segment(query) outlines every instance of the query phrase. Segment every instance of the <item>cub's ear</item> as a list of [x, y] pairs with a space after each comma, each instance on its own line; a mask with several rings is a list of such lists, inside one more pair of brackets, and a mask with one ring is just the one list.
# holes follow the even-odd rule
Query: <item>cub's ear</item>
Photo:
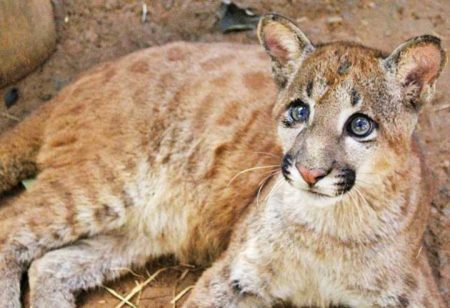
[[429, 35], [425, 35], [410, 39], [395, 49], [392, 54], [384, 60], [385, 69], [393, 75], [396, 84], [400, 86], [402, 94], [408, 103], [411, 103], [414, 108], [419, 109], [423, 103], [429, 101], [434, 93], [434, 85], [447, 60], [439, 38]]
[[266, 50], [272, 60], [272, 67], [276, 83], [280, 87], [284, 87], [290, 77], [296, 70], [306, 55], [312, 52], [314, 48], [310, 41], [305, 35], [291, 20], [276, 14], [267, 14], [262, 17], [259, 22], [257, 32], [260, 43]]

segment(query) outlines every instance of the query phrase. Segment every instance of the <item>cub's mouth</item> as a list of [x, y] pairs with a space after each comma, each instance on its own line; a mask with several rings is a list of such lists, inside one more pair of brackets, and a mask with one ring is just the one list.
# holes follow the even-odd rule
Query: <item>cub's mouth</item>
[[354, 170], [348, 166], [344, 167], [340, 167], [337, 163], [333, 164], [332, 168], [324, 169], [316, 168], [314, 169], [305, 167], [294, 159], [292, 155], [286, 154], [283, 158], [281, 168], [282, 173], [287, 182], [293, 186], [306, 194], [310, 197], [315, 199], [334, 198], [341, 197], [352, 189], [355, 184], [356, 174]]

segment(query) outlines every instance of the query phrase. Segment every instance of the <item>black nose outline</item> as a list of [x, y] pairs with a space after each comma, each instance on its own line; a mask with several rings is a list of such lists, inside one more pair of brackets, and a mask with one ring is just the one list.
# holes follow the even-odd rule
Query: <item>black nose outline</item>
[[289, 179], [290, 173], [288, 169], [292, 166], [293, 162], [293, 158], [291, 154], [285, 154], [282, 160], [281, 167], [282, 173], [284, 177], [287, 181], [291, 181], [290, 177]]
[[343, 181], [339, 181], [336, 185], [338, 186], [338, 194], [343, 194], [351, 190], [353, 187], [355, 183], [356, 179], [356, 174], [355, 170], [352, 169], [347, 167], [342, 169], [337, 176], [339, 178]]
[[[308, 183], [304, 177], [304, 179], [307, 184], [310, 188], [314, 187], [319, 181], [327, 176], [332, 172], [333, 168], [329, 168], [328, 170], [321, 169], [317, 169], [320, 170], [324, 173], [315, 177], [315, 182], [313, 183]], [[300, 166], [302, 165], [298, 164], [298, 165], [296, 164], [297, 169], [298, 169], [301, 176], [303, 177], [302, 173], [300, 170]]]

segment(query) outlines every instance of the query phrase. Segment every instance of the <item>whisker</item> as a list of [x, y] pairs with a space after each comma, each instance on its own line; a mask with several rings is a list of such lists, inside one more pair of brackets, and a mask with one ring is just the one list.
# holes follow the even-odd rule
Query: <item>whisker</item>
[[356, 202], [355, 201], [354, 206], [356, 209], [360, 223], [362, 223], [363, 222], [361, 210], [358, 202]]
[[241, 171], [231, 178], [231, 179], [227, 185], [228, 186], [237, 178], [241, 175], [248, 172], [262, 169], [273, 168], [275, 169], [275, 167], [279, 168], [281, 166], [279, 165], [269, 165], [265, 166], [258, 166], [246, 169]]
[[260, 194], [264, 186], [268, 181], [268, 180], [280, 171], [278, 170], [279, 171], [274, 171], [272, 172], [265, 178], [259, 183], [263, 182], [262, 183], [259, 187], [257, 194], [257, 205], [259, 205], [259, 200]]
[[354, 188], [356, 192], [362, 200], [368, 207], [374, 211], [375, 211], [375, 210], [371, 204], [367, 200], [364, 196], [362, 192], [358, 189], [359, 188], [355, 186]]
[[280, 189], [283, 183], [284, 182], [282, 178], [279, 178], [272, 188], [271, 190], [266, 197], [264, 201], [264, 202], [268, 202], [271, 197]]
[[[278, 184], [279, 186], [279, 179], [278, 179], [273, 186], [267, 195], [264, 201], [265, 202], [269, 201], [268, 200], [268, 198], [273, 191]], [[257, 199], [257, 204], [259, 204], [259, 199]]]
[[253, 152], [259, 154], [263, 154], [277, 158], [281, 159], [280, 155], [276, 155], [272, 153], [268, 152], [264, 152], [256, 151], [258, 152]]

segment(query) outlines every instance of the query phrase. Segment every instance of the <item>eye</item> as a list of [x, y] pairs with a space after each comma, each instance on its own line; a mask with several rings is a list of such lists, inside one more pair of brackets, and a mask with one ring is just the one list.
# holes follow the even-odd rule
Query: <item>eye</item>
[[309, 110], [309, 106], [301, 102], [293, 105], [289, 108], [289, 117], [295, 122], [305, 122], [308, 120], [310, 111]]
[[375, 122], [368, 117], [364, 115], [360, 114], [358, 114], [352, 117], [347, 125], [347, 130], [350, 135], [360, 138], [366, 137], [370, 135], [374, 129], [376, 125]]

